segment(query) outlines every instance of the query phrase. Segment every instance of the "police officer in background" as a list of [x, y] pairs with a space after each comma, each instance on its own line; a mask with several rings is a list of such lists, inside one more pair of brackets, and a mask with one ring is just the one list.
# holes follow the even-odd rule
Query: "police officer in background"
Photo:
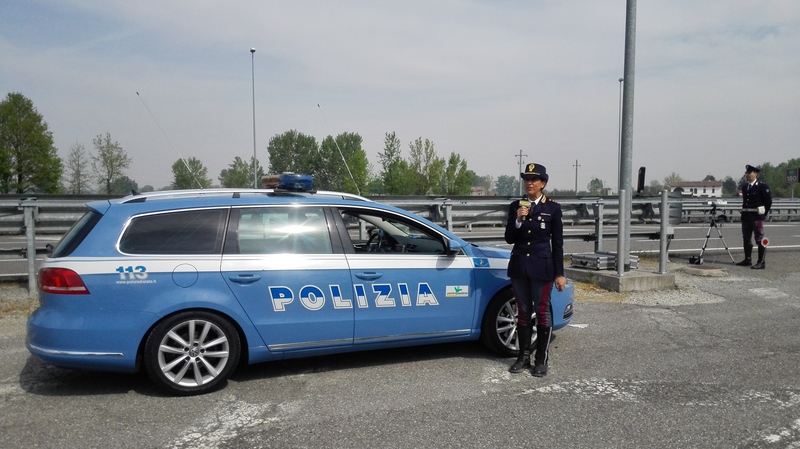
[[537, 336], [535, 356], [532, 372], [534, 376], [541, 377], [547, 374], [548, 353], [552, 323], [552, 313], [550, 305], [550, 296], [553, 283], [560, 292], [565, 288], [562, 211], [560, 205], [542, 194], [549, 179], [545, 166], [529, 163], [520, 175], [524, 184], [526, 196], [510, 204], [504, 237], [506, 242], [513, 245], [507, 272], [511, 280], [517, 306], [517, 339], [520, 354], [508, 371], [518, 373], [530, 366], [530, 346], [533, 328], [532, 315], [536, 315]]
[[[745, 172], [746, 183], [742, 186], [741, 194], [743, 199], [741, 218], [745, 259], [735, 265], [742, 266], [748, 266], [752, 265], [751, 269], [765, 269], [765, 248], [762, 241], [764, 237], [763, 222], [770, 210], [772, 202], [769, 185], [756, 181], [761, 169], [747, 164]], [[752, 239], [754, 233], [758, 248], [758, 260], [754, 266], [751, 258], [753, 246]]]

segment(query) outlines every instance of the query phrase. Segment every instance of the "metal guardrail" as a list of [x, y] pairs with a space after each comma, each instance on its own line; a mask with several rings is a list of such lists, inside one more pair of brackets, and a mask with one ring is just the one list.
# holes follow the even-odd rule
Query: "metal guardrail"
[[[0, 197], [0, 235], [27, 236], [26, 246], [18, 248], [0, 248], [0, 258], [26, 259], [28, 254], [45, 252], [44, 245], [36, 242], [36, 236], [62, 236], [88, 210], [85, 204], [90, 201], [114, 198], [109, 196], [62, 196], [32, 197], [7, 195]], [[440, 224], [452, 231], [456, 228], [469, 232], [472, 228], [481, 226], [494, 227], [505, 225], [509, 204], [516, 198], [502, 197], [393, 197], [385, 196], [371, 199], [407, 210]], [[594, 224], [598, 232], [578, 237], [588, 241], [602, 239], [604, 233], [598, 224], [613, 224], [618, 222], [618, 198], [583, 198], [579, 199], [556, 199], [562, 206], [565, 225], [580, 225]], [[716, 204], [716, 216], [725, 215], [729, 221], [740, 221], [741, 199], [712, 200], [706, 199], [689, 199], [670, 197], [668, 201], [669, 207], [669, 220], [671, 225], [707, 221], [712, 212], [712, 205]], [[659, 223], [661, 219], [661, 198], [633, 198], [630, 216], [631, 222], [644, 224]], [[773, 204], [768, 221], [791, 221], [800, 220], [800, 199], [776, 199]]]

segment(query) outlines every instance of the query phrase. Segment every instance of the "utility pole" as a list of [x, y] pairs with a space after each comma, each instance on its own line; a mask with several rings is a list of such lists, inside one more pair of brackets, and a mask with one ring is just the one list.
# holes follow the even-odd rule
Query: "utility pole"
[[[521, 148], [517, 157], [518, 157], [519, 167], [519, 173], [522, 173], [522, 164], [523, 166], [522, 158], [524, 157], [528, 157], [528, 155], [527, 154], [523, 154]], [[523, 195], [523, 184], [521, 179], [520, 177], [519, 184], [519, 195]]]
[[258, 189], [257, 163], [256, 138], [256, 128], [255, 107], [254, 84], [254, 54], [256, 51], [255, 47], [250, 49], [251, 55], [251, 70], [252, 84], [251, 82], [252, 90], [253, 118], [253, 158], [254, 184], [254, 189]]
[[575, 169], [575, 194], [577, 198], [578, 192], [578, 167], [580, 167], [579, 163], [578, 165], [578, 161], [576, 158], [576, 161], [574, 165]]

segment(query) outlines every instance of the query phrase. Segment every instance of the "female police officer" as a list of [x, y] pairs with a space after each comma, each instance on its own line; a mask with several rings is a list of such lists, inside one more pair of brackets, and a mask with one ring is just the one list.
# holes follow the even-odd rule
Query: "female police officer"
[[561, 292], [565, 286], [563, 255], [563, 234], [562, 213], [560, 205], [542, 194], [549, 179], [545, 166], [529, 163], [520, 175], [524, 184], [526, 196], [510, 204], [504, 240], [513, 246], [508, 267], [508, 275], [511, 279], [517, 306], [517, 337], [519, 352], [517, 360], [508, 371], [518, 373], [530, 366], [530, 344], [532, 336], [532, 316], [535, 311], [537, 330], [536, 348], [532, 373], [536, 377], [546, 376], [552, 318], [550, 295], [553, 284]]

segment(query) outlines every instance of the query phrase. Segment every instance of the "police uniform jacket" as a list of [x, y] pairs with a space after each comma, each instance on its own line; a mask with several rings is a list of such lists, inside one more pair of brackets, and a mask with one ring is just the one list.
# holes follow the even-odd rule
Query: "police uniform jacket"
[[756, 212], [742, 212], [742, 220], [765, 220], [767, 214], [770, 210], [772, 202], [769, 185], [756, 181], [751, 187], [746, 182], [742, 188], [742, 194], [743, 202], [742, 206], [743, 210], [752, 209], [756, 209], [763, 205], [765, 209], [765, 214], [759, 214]]
[[519, 207], [519, 200], [513, 202], [509, 208], [507, 223], [504, 236], [507, 243], [513, 245], [507, 272], [510, 278], [526, 277], [537, 280], [548, 281], [553, 281], [556, 277], [564, 275], [563, 229], [561, 205], [543, 195], [537, 205], [532, 205], [528, 214], [523, 220], [520, 227], [516, 227], [516, 217]]

